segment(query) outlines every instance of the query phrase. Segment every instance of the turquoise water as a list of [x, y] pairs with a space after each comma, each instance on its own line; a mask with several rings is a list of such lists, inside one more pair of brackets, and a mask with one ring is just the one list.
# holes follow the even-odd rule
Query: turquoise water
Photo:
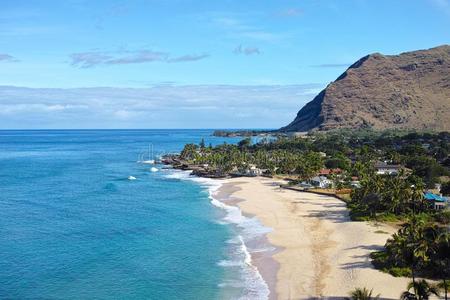
[[[95, 130], [89, 131], [0, 131], [0, 298], [37, 299], [210, 299], [257, 298], [261, 289], [257, 274], [250, 274], [241, 261], [245, 259], [241, 233], [245, 228], [233, 220], [233, 215], [242, 218], [235, 210], [212, 203], [211, 193], [220, 183], [206, 180], [190, 180], [186, 173], [158, 168], [158, 172], [151, 172], [149, 165], [136, 163], [152, 142], [154, 154], [179, 151], [186, 142], [199, 142], [201, 138], [212, 144], [222, 143], [225, 139], [212, 137], [210, 130]], [[129, 180], [128, 176], [134, 176], [137, 180]], [[228, 143], [237, 141], [226, 139]]]

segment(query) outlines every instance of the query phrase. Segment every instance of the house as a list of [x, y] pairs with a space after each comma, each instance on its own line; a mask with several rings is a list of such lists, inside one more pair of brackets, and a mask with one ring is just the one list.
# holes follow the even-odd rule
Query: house
[[376, 170], [376, 174], [383, 175], [397, 175], [403, 167], [401, 165], [393, 164], [388, 164], [385, 162], [377, 162], [374, 166]]
[[249, 165], [249, 167], [246, 171], [247, 176], [259, 176], [263, 174], [263, 169], [262, 171], [259, 167], [258, 169], [255, 165]]
[[247, 167], [239, 169], [236, 167], [234, 167], [230, 173], [229, 172], [230, 176], [237, 177], [244, 176], [253, 177], [260, 176], [267, 170], [258, 168], [257, 169], [256, 165], [251, 164], [247, 166]]
[[356, 188], [361, 188], [361, 183], [360, 185], [359, 177], [355, 176], [352, 176], [351, 179], [350, 183], [349, 183], [351, 187]]
[[317, 187], [324, 188], [328, 188], [332, 187], [333, 183], [333, 182], [324, 176], [316, 176], [312, 178], [311, 177], [310, 181], [312, 185]]
[[361, 185], [359, 181], [352, 181], [351, 180], [350, 185], [352, 188], [357, 188], [355, 189], [360, 188], [361, 188]]
[[308, 136], [308, 132], [289, 132], [288, 131], [287, 136], [299, 138], [307, 138]]
[[234, 176], [245, 176], [254, 177], [259, 176], [263, 174], [265, 170], [260, 169], [256, 167], [256, 165], [251, 164], [249, 165], [243, 169], [239, 170], [236, 167], [233, 173]]
[[447, 207], [448, 199], [439, 195], [430, 192], [426, 192], [425, 194], [424, 192], [424, 199], [431, 205], [433, 209], [438, 210], [444, 209]]
[[343, 171], [339, 168], [334, 168], [336, 169], [321, 169], [318, 174], [318, 176], [327, 176], [337, 174], [341, 174], [342, 172]]
[[439, 193], [440, 191], [442, 187], [443, 186], [439, 183], [435, 183], [435, 185], [434, 190], [438, 191]]

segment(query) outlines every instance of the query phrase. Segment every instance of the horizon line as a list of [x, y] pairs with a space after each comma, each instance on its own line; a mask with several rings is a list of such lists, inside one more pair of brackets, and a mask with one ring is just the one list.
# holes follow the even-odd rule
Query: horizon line
[[268, 84], [263, 83], [261, 84], [219, 84], [221, 83], [213, 84], [204, 83], [202, 84], [187, 84], [165, 83], [160, 83], [150, 84], [142, 86], [104, 86], [100, 85], [96, 86], [83, 86], [61, 87], [55, 87], [43, 86], [37, 87], [21, 85], [16, 85], [0, 84], [0, 88], [12, 88], [35, 89], [59, 89], [63, 90], [74, 89], [102, 89], [100, 88], [109, 89], [145, 89], [157, 87], [215, 87], [213, 86], [220, 87], [281, 87], [296, 86], [319, 85], [323, 85], [327, 83], [311, 82], [306, 83], [290, 83], [282, 84], [278, 83]]
[[235, 131], [242, 130], [276, 130], [279, 128], [26, 128], [22, 129], [18, 128], [0, 128], [0, 131], [48, 131], [52, 130], [56, 131], [58, 130], [73, 131], [91, 131], [95, 130], [97, 131], [120, 130], [130, 130], [128, 131], [135, 130], [237, 130]]

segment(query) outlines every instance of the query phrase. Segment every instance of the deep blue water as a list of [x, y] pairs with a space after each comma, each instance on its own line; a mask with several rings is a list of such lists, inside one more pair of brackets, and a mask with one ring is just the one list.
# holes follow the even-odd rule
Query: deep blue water
[[[0, 131], [0, 298], [85, 299], [207, 299], [242, 297], [244, 287], [225, 282], [239, 282], [238, 271], [224, 267], [220, 262], [230, 261], [230, 246], [237, 230], [219, 221], [224, 218], [225, 212], [211, 204], [208, 191], [204, 184], [189, 180], [179, 180], [175, 171], [163, 170], [158, 166], [159, 172], [150, 172], [150, 166], [137, 163], [138, 156], [148, 148], [149, 143], [153, 144], [155, 153], [180, 151], [186, 142], [199, 142], [202, 137], [213, 144], [222, 143], [225, 139], [212, 137], [210, 130], [100, 130], [62, 131]], [[135, 176], [137, 180], [128, 180], [128, 176]], [[228, 143], [237, 141], [226, 139]]]

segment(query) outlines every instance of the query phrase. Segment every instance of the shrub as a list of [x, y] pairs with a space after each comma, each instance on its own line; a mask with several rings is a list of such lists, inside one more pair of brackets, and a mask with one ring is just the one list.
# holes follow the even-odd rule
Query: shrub
[[384, 271], [394, 276], [395, 277], [411, 277], [411, 272], [410, 268], [402, 267], [391, 267], [391, 268], [383, 270]]
[[371, 253], [370, 256], [372, 260], [372, 263], [376, 269], [379, 269], [384, 272], [392, 275], [395, 277], [410, 277], [411, 275], [411, 270], [407, 267], [400, 267], [392, 266], [389, 255], [384, 251], [377, 251]]
[[400, 220], [399, 217], [392, 213], [383, 213], [378, 216], [378, 220], [380, 220], [382, 222], [396, 222]]
[[450, 224], [450, 210], [444, 210], [436, 213], [434, 217], [435, 221], [443, 224], [446, 225]]

